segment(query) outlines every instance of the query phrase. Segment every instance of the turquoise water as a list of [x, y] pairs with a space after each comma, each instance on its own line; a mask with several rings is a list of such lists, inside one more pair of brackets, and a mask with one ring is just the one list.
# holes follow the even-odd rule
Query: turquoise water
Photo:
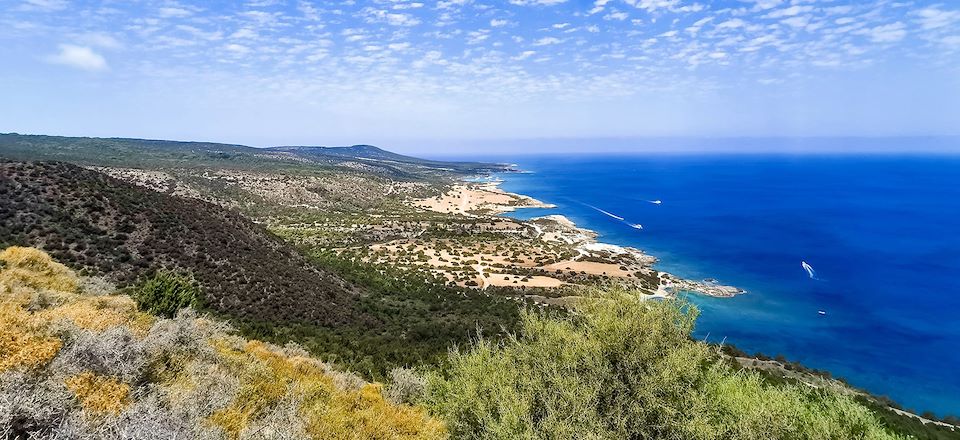
[[[747, 294], [732, 299], [694, 298], [702, 310], [696, 336], [718, 342], [724, 339], [749, 352], [784, 355], [811, 367], [826, 370], [876, 394], [889, 396], [908, 408], [960, 415], [960, 183], [960, 156], [743, 156], [561, 156], [489, 158], [515, 162], [530, 174], [502, 174], [503, 188], [558, 205], [556, 209], [528, 209], [512, 214], [522, 218], [559, 213], [598, 233], [603, 241], [639, 247], [660, 258], [659, 268], [692, 279], [711, 278], [749, 290]], [[800, 264], [804, 260], [817, 272], [814, 280]], [[643, 231], [631, 227], [629, 223], [642, 223]], [[623, 222], [598, 210], [624, 217]]]

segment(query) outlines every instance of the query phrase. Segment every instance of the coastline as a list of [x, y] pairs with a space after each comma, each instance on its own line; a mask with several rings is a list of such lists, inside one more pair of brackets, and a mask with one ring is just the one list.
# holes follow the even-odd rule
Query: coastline
[[[718, 298], [728, 298], [747, 293], [744, 289], [721, 284], [712, 279], [692, 280], [654, 269], [658, 259], [637, 248], [599, 241], [597, 232], [579, 226], [562, 214], [553, 214], [522, 220], [507, 217], [503, 214], [526, 208], [556, 209], [554, 204], [538, 200], [530, 196], [506, 191], [499, 187], [502, 180], [489, 175], [470, 177], [452, 185], [450, 189], [440, 196], [414, 201], [413, 205], [418, 208], [473, 217], [491, 216], [514, 221], [532, 229], [535, 238], [571, 246], [578, 254], [574, 259], [544, 266], [543, 270], [577, 272], [613, 278], [641, 278], [647, 280], [646, 289], [651, 292], [648, 298], [668, 298], [687, 292]], [[534, 287], [557, 287], [563, 284], [550, 281], [549, 277], [542, 277], [541, 283], [534, 283]], [[599, 261], [614, 260], [619, 264], [614, 265]]]

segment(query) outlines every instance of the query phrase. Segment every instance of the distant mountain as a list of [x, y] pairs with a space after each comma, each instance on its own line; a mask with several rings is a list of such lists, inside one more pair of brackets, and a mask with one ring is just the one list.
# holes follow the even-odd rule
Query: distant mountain
[[[303, 146], [260, 148], [231, 144], [118, 138], [63, 137], [57, 136], [10, 134], [0, 134], [0, 157], [26, 161], [49, 160], [63, 161], [86, 166], [107, 166], [152, 169], [165, 167], [276, 170], [303, 169], [349, 166], [353, 170], [359, 169], [400, 178], [412, 178], [434, 176], [438, 174], [468, 174], [509, 170], [508, 165], [476, 162], [453, 162], [433, 161], [402, 155], [367, 145], [344, 147], [321, 147]], [[363, 167], [350, 166], [352, 162]]]
[[131, 284], [159, 268], [174, 268], [191, 273], [203, 287], [208, 305], [219, 312], [248, 320], [310, 323], [314, 325], [373, 324], [357, 307], [357, 294], [353, 286], [334, 275], [316, 267], [288, 244], [242, 216], [222, 207], [198, 200], [175, 197], [130, 184], [97, 172], [64, 163], [25, 163], [0, 160], [0, 249], [14, 245], [40, 248], [71, 267], [106, 275], [122, 286]]
[[477, 162], [460, 162], [438, 161], [423, 159], [391, 152], [372, 145], [354, 145], [346, 147], [289, 146], [268, 148], [272, 151], [279, 151], [293, 154], [299, 157], [316, 159], [325, 158], [345, 158], [392, 162], [415, 165], [430, 168], [458, 171], [501, 171], [509, 169], [509, 165]]

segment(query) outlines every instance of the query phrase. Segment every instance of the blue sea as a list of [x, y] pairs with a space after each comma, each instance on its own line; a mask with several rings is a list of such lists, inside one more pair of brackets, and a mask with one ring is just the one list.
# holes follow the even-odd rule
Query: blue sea
[[[526, 209], [512, 215], [522, 218], [562, 213], [581, 226], [597, 231], [601, 241], [637, 247], [660, 258], [658, 268], [691, 279], [715, 278], [724, 283], [747, 289], [748, 293], [731, 299], [692, 297], [701, 310], [695, 336], [715, 342], [727, 341], [750, 353], [780, 354], [814, 368], [823, 369], [877, 395], [886, 395], [908, 408], [940, 414], [960, 414], [960, 156], [715, 155], [599, 155], [590, 156], [530, 156], [486, 158], [516, 163], [529, 173], [502, 174], [503, 188], [558, 205], [556, 209]], [[800, 264], [804, 260], [816, 271], [813, 278]], [[624, 218], [623, 222], [598, 210]], [[642, 231], [629, 226], [642, 223]]]

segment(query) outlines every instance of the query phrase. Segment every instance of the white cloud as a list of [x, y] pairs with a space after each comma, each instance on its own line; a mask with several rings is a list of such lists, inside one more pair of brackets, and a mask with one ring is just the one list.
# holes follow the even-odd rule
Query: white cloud
[[782, 20], [781, 22], [789, 26], [796, 28], [801, 28], [805, 27], [809, 24], [811, 17], [807, 15], [803, 15], [801, 16], [795, 16]]
[[240, 44], [231, 43], [224, 46], [224, 49], [232, 54], [240, 56], [248, 54], [252, 50], [248, 47]]
[[951, 36], [945, 37], [941, 40], [941, 43], [947, 46], [958, 48], [960, 48], [960, 35]]
[[504, 19], [491, 19], [489, 23], [491, 27], [502, 27], [507, 25], [508, 21]]
[[930, 7], [915, 12], [918, 17], [918, 21], [922, 28], [927, 30], [941, 28], [949, 25], [960, 20], [960, 11], [947, 11], [939, 9], [936, 7]]
[[518, 61], [526, 59], [536, 54], [536, 51], [530, 50], [522, 52], [518, 55], [511, 58], [513, 60]]
[[900, 41], [906, 36], [907, 32], [903, 23], [899, 22], [878, 26], [858, 32], [860, 34], [868, 36], [873, 42], [884, 43], [888, 43]]
[[605, 6], [612, 0], [595, 0], [594, 5], [592, 9], [588, 11], [588, 15], [592, 15], [601, 12], [605, 9]]
[[808, 6], [794, 5], [787, 8], [779, 9], [771, 12], [764, 17], [769, 18], [778, 18], [794, 16], [802, 13], [811, 11], [814, 7]]
[[159, 15], [164, 18], [177, 18], [186, 17], [192, 15], [191, 11], [183, 8], [173, 7], [163, 7], [158, 10]]
[[393, 13], [383, 10], [367, 7], [362, 12], [367, 18], [367, 22], [377, 22], [386, 23], [393, 26], [400, 26], [407, 27], [419, 25], [421, 21], [412, 15], [403, 13]]
[[603, 18], [606, 20], [616, 20], [620, 21], [624, 20], [630, 16], [626, 13], [621, 11], [616, 11], [606, 14]]
[[740, 28], [746, 26], [746, 22], [743, 20], [738, 18], [734, 18], [723, 22], [716, 25], [715, 28], [719, 30], [731, 29], [735, 29]]
[[446, 1], [439, 1], [437, 4], [437, 9], [454, 9], [465, 5], [471, 1], [469, 0], [450, 0]]
[[58, 53], [46, 57], [46, 61], [51, 63], [64, 65], [82, 70], [93, 71], [101, 71], [108, 70], [108, 66], [105, 58], [88, 47], [65, 44], [60, 44]]
[[555, 37], [544, 37], [537, 40], [532, 44], [535, 46], [543, 46], [557, 44], [561, 42], [561, 40]]
[[514, 5], [523, 6], [533, 5], [534, 6], [551, 6], [564, 3], [568, 0], [509, 0], [509, 3]]
[[782, 3], [782, 0], [753, 0], [754, 4], [754, 8], [760, 10], [764, 10], [771, 9], [778, 6]]
[[66, 9], [68, 5], [68, 2], [64, 0], [27, 0], [21, 5], [21, 9], [25, 10], [48, 11], [56, 11]]

